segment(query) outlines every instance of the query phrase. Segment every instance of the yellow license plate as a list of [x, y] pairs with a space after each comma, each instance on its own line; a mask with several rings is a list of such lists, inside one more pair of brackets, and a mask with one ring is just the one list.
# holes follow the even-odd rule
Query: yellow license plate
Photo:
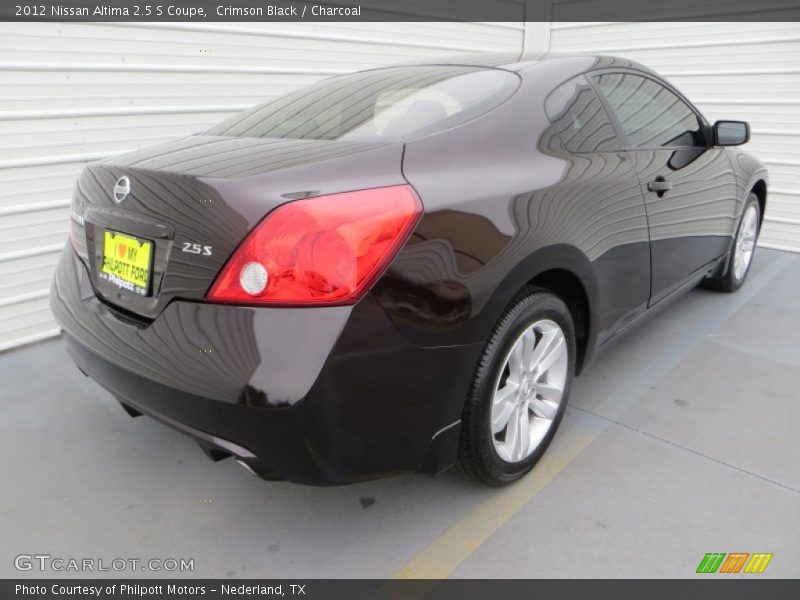
[[101, 271], [102, 278], [119, 287], [143, 296], [148, 295], [151, 272], [152, 242], [147, 240], [143, 240], [120, 233], [111, 231], [104, 231], [103, 252], [103, 261]]

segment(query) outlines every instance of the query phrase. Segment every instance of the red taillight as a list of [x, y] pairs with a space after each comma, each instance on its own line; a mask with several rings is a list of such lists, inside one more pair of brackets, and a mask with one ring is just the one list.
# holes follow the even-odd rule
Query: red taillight
[[69, 237], [72, 248], [76, 251], [78, 250], [77, 243], [77, 236], [76, 225], [72, 219], [70, 220]]
[[78, 253], [79, 247], [78, 240], [80, 235], [79, 231], [79, 227], [82, 228], [84, 224], [84, 219], [82, 212], [73, 195], [70, 204], [70, 212], [69, 216], [70, 220], [69, 227], [69, 236], [71, 244], [74, 250]]
[[391, 260], [409, 235], [423, 208], [411, 186], [399, 185], [330, 195], [301, 200], [282, 205], [269, 214], [248, 236], [230, 258], [206, 296], [210, 301], [252, 304], [301, 305], [342, 305], [355, 303]]

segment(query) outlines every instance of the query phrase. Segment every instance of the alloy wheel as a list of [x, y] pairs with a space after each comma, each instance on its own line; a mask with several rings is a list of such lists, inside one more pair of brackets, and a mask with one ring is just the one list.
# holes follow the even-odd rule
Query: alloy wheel
[[568, 354], [564, 333], [556, 323], [550, 320], [541, 320], [532, 324], [517, 338], [506, 356], [495, 387], [490, 413], [492, 438], [495, 451], [502, 460], [511, 463], [523, 461], [533, 453], [545, 438], [558, 413], [567, 380]]
[[742, 219], [742, 223], [737, 237], [734, 256], [734, 275], [737, 280], [741, 280], [747, 272], [753, 253], [757, 235], [758, 217], [757, 207], [752, 203], [747, 209]]

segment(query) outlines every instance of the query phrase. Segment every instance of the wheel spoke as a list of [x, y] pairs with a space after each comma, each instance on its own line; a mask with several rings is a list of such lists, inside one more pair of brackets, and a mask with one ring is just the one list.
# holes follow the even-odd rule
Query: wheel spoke
[[518, 385], [507, 382], [505, 387], [496, 392], [493, 400], [492, 413], [492, 435], [496, 434], [505, 428], [516, 406], [515, 398]]
[[534, 364], [534, 351], [536, 344], [536, 335], [532, 328], [526, 331], [518, 343], [522, 346], [521, 358], [523, 367], [526, 370], [530, 370]]
[[520, 421], [518, 417], [519, 407], [515, 406], [508, 420], [508, 425], [506, 429], [504, 444], [511, 460], [517, 460], [516, 455], [516, 451], [519, 440], [520, 431], [519, 430]]
[[510, 374], [509, 379], [515, 382], [521, 382], [523, 372], [525, 368], [523, 365], [523, 345], [521, 340], [519, 340], [512, 349], [508, 359], [508, 363]]
[[520, 460], [526, 457], [529, 453], [530, 441], [530, 418], [528, 409], [526, 404], [524, 403], [520, 405], [517, 416], [519, 424], [519, 430], [514, 455], [516, 460]]
[[500, 432], [508, 425], [510, 417], [511, 417], [515, 410], [515, 405], [511, 403], [506, 403], [494, 416], [492, 423], [492, 434], [494, 435]]
[[557, 385], [546, 382], [541, 382], [536, 385], [537, 394], [542, 396], [546, 399], [556, 403], [556, 404], [560, 403], [563, 393], [563, 389]]
[[493, 398], [493, 406], [498, 407], [508, 401], [513, 400], [519, 388], [519, 384], [508, 380], [505, 385], [497, 390], [496, 391]]
[[743, 274], [744, 270], [744, 266], [745, 260], [743, 252], [741, 248], [738, 248], [735, 256], [734, 265], [734, 274], [737, 280], [741, 278]]
[[539, 340], [534, 349], [531, 365], [534, 366], [539, 365], [543, 357], [549, 350], [560, 332], [556, 329], [543, 331]]
[[557, 413], [559, 405], [558, 402], [544, 398], [535, 398], [531, 400], [531, 407], [534, 411], [534, 415], [540, 418], [552, 421], [555, 417]]
[[749, 209], [747, 217], [747, 221], [746, 234], [754, 234], [755, 229], [754, 225], [755, 225], [756, 212], [755, 209]]
[[548, 344], [548, 348], [541, 355], [537, 363], [540, 374], [546, 373], [549, 368], [557, 361], [564, 349], [564, 338], [560, 330], [556, 330]]
[[549, 430], [552, 422], [544, 419], [534, 419], [531, 424], [531, 432], [530, 437], [531, 439], [530, 443], [532, 448], [537, 448], [546, 435]]

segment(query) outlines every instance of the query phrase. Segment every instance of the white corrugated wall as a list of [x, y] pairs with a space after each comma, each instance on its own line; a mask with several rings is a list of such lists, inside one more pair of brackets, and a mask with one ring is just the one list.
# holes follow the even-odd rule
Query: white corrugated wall
[[760, 241], [761, 246], [800, 252], [800, 23], [552, 23], [550, 30], [550, 49], [554, 52], [597, 52], [624, 56], [641, 62], [665, 76], [690, 98], [711, 121], [727, 118], [748, 120], [752, 127], [752, 139], [746, 148], [765, 162], [770, 172], [768, 208]]
[[84, 163], [199, 131], [235, 111], [330, 75], [437, 55], [479, 51], [521, 51], [526, 28], [520, 23], [388, 23], [109, 24], [9, 23], [0, 23], [0, 351], [59, 333], [49, 310], [47, 296], [53, 269], [67, 234], [67, 212], [72, 186]]

